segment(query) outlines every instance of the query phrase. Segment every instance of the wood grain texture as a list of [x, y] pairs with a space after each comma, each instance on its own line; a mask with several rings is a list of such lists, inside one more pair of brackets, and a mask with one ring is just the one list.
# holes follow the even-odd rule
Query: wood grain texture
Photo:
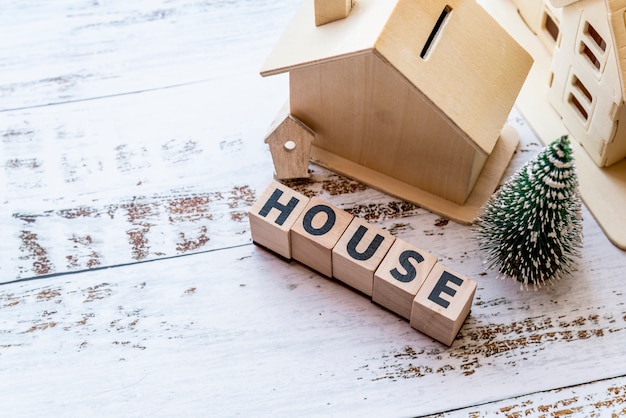
[[410, 323], [412, 327], [421, 331], [443, 343], [450, 346], [455, 339], [459, 330], [465, 321], [472, 305], [477, 285], [474, 281], [463, 275], [453, 271], [438, 262], [430, 272], [413, 301], [411, 310]]
[[271, 131], [265, 139], [264, 143], [268, 144], [272, 157], [276, 179], [283, 179], [306, 178], [310, 177], [308, 170], [308, 166], [311, 150], [311, 144], [315, 137], [314, 132], [296, 118], [290, 115], [287, 105], [280, 111], [275, 122], [278, 126], [273, 126]]
[[423, 284], [431, 270], [437, 262], [437, 257], [402, 240], [397, 238], [375, 273], [374, 278], [372, 297], [373, 302], [377, 303], [404, 318], [410, 320], [413, 301], [420, 288]]
[[353, 219], [353, 215], [330, 204], [314, 196], [291, 229], [291, 245], [293, 258], [328, 277], [332, 277], [332, 253], [333, 249], [346, 229]]
[[442, 418], [460, 416], [465, 416], [475, 418], [496, 416], [509, 418], [530, 416], [545, 417], [602, 417], [606, 416], [617, 417], [626, 415], [626, 388], [623, 378], [610, 378], [605, 380], [528, 395], [446, 413], [431, 415], [430, 418]]
[[[401, 182], [416, 187], [460, 205], [464, 203], [474, 186], [478, 176], [474, 171], [476, 166], [478, 174], [486, 162], [486, 155], [478, 149], [470, 137], [444, 115], [436, 104], [412, 85], [391, 65], [376, 53], [370, 52], [291, 71], [289, 75], [290, 85], [289, 92], [291, 113], [317, 133], [314, 146]], [[323, 165], [331, 162], [323, 158], [317, 157]]]
[[[512, 416], [516, 414], [593, 416], [594, 412], [624, 414], [626, 314], [623, 281], [626, 254], [611, 244], [588, 210], [584, 210], [585, 242], [579, 266], [571, 278], [536, 292], [521, 291], [517, 283], [496, 280], [496, 272], [485, 272], [469, 228], [312, 164], [310, 179], [284, 182], [308, 197], [316, 196], [437, 256], [440, 262], [478, 282], [474, 306], [450, 349], [411, 328], [406, 321], [336, 281], [325, 278], [297, 262], [290, 263], [251, 244], [246, 212], [272, 179], [271, 157], [263, 138], [268, 125], [286, 98], [286, 78], [259, 78], [258, 69], [300, 2], [296, 0], [212, 2], [201, 1], [93, 2], [66, 0], [59, 2], [13, 1], [1, 3], [2, 43], [0, 91], [0, 271], [0, 391], [8, 397], [2, 415], [103, 416], [309, 415], [448, 416]], [[507, 177], [543, 147], [516, 109], [508, 119], [522, 137]]]
[[[453, 0], [447, 1], [438, 0], [426, 2], [400, 1], [376, 44], [377, 49], [385, 59], [394, 64], [404, 76], [427, 97], [487, 155], [493, 150], [505, 120], [532, 64], [532, 57], [476, 2]], [[399, 39], [415, 40], [421, 47], [426, 41], [445, 7], [450, 8], [450, 13], [426, 59], [422, 59], [419, 54], [408, 54]], [[456, 99], [460, 93], [466, 99], [461, 107]]]
[[333, 276], [345, 284], [370, 297], [372, 296], [374, 273], [395, 241], [395, 237], [388, 232], [356, 216], [351, 222], [332, 250], [332, 266]]
[[312, 147], [312, 159], [315, 163], [339, 173], [350, 176], [371, 187], [384, 191], [389, 194], [425, 208], [446, 217], [465, 224], [471, 224], [476, 217], [480, 208], [497, 187], [519, 143], [519, 137], [513, 128], [505, 126], [502, 132], [501, 139], [497, 144], [493, 152], [487, 160], [476, 183], [474, 188], [463, 205], [458, 204], [422, 189], [403, 182], [361, 165], [357, 164], [350, 160], [324, 150], [315, 146]]
[[315, 26], [320, 26], [344, 18], [348, 16], [352, 7], [353, 0], [314, 0]]
[[250, 235], [254, 242], [288, 259], [292, 259], [292, 249], [291, 230], [295, 223], [308, 205], [309, 198], [277, 182], [271, 182], [259, 198], [250, 209], [248, 216], [250, 223]]

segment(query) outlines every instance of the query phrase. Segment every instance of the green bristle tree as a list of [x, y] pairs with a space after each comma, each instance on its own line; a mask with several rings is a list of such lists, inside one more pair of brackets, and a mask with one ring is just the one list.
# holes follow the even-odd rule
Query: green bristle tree
[[520, 282], [526, 289], [530, 283], [536, 288], [571, 274], [576, 265], [583, 239], [581, 205], [577, 175], [568, 136], [562, 136], [543, 149], [535, 158], [529, 161], [510, 178], [483, 206], [476, 220], [476, 235], [479, 249], [485, 252], [485, 263], [488, 269], [498, 268], [502, 278], [510, 277]]

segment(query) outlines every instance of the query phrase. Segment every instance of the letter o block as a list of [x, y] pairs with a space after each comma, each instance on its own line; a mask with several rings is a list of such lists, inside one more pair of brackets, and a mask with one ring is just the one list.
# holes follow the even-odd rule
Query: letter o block
[[476, 282], [449, 269], [437, 262], [430, 273], [414, 299], [410, 319], [410, 326], [447, 345], [451, 345], [466, 318], [469, 313], [477, 286]]
[[347, 212], [331, 205], [314, 196], [310, 201], [291, 229], [291, 243], [292, 257], [297, 260], [328, 277], [332, 277], [332, 250], [354, 217]]
[[376, 271], [374, 277], [372, 301], [388, 309], [406, 319], [410, 319], [413, 301], [422, 285], [437, 262], [437, 258], [431, 254], [412, 245], [400, 239], [396, 239], [391, 248]]
[[339, 240], [332, 252], [333, 276], [339, 280], [368, 296], [372, 296], [374, 273], [392, 245], [395, 239], [391, 234], [359, 218], [355, 217]]
[[290, 230], [308, 203], [309, 198], [277, 182], [272, 182], [253, 205], [249, 212], [250, 230], [253, 242], [266, 248], [286, 258], [291, 260], [291, 251]]

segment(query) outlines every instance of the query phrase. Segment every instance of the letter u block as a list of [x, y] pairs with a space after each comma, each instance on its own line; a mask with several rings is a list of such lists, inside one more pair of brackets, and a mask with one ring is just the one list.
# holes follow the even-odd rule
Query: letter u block
[[332, 277], [332, 250], [354, 217], [346, 211], [337, 208], [314, 196], [310, 201], [291, 229], [291, 241], [292, 257], [302, 263], [327, 276]]
[[410, 326], [447, 345], [451, 345], [463, 323], [469, 313], [477, 286], [476, 282], [449, 269], [437, 262], [418, 292], [413, 302], [410, 320]]
[[355, 217], [337, 243], [333, 250], [332, 256], [333, 276], [339, 280], [359, 291], [371, 297], [372, 296], [374, 273], [389, 250], [395, 239], [391, 234], [370, 224], [363, 220]]
[[291, 251], [290, 230], [308, 203], [309, 198], [277, 182], [272, 182], [253, 205], [249, 212], [250, 230], [253, 242], [266, 248], [288, 259], [292, 256]]
[[388, 309], [406, 319], [410, 319], [413, 301], [419, 290], [427, 278], [430, 272], [437, 262], [437, 258], [431, 254], [412, 245], [400, 239], [396, 239], [391, 248], [376, 271], [374, 277], [372, 301]]

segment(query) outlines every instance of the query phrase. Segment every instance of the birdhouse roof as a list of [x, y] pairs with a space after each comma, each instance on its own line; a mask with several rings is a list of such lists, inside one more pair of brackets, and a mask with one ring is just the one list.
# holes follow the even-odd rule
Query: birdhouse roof
[[[300, 141], [313, 142], [315, 135], [313, 131], [302, 122], [288, 113], [288, 109], [285, 111], [281, 110], [276, 118], [271, 125], [269, 131], [264, 140], [265, 143], [269, 143], [273, 141], [283, 143], [289, 140], [300, 142]], [[277, 132], [282, 125], [285, 130], [280, 136]]]
[[[398, 72], [471, 139], [476, 147], [486, 155], [492, 152], [503, 124], [513, 105], [532, 63], [532, 58], [484, 9], [473, 1], [453, 0], [356, 0], [349, 17], [316, 28], [314, 21], [314, 0], [304, 0], [299, 10], [260, 71], [263, 76], [278, 74], [360, 54], [374, 53]], [[440, 20], [444, 10], [448, 10], [444, 25]], [[429, 43], [429, 52], [423, 53]]]
[[606, 0], [607, 6], [613, 45], [617, 59], [622, 93], [622, 97], [626, 97], [626, 24], [624, 18], [626, 11], [626, 4], [624, 1], [610, 0]]

